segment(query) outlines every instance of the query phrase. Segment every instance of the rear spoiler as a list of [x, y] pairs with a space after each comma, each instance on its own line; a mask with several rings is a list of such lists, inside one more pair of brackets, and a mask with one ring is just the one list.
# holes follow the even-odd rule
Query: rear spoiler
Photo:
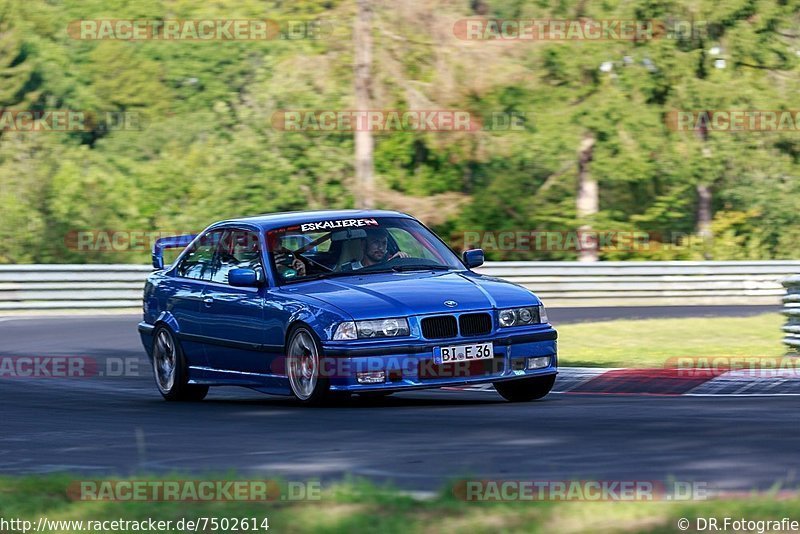
[[152, 253], [152, 264], [155, 269], [160, 270], [164, 269], [163, 253], [164, 249], [175, 248], [183, 248], [190, 244], [197, 236], [196, 234], [185, 235], [171, 236], [157, 239], [153, 246]]

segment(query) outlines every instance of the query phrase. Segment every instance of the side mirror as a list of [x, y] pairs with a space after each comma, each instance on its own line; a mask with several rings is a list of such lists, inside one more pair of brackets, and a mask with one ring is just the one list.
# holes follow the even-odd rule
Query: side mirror
[[472, 249], [463, 252], [463, 260], [467, 267], [471, 268], [481, 266], [484, 262], [484, 253], [482, 249]]
[[263, 282], [263, 277], [259, 277], [258, 273], [255, 269], [243, 268], [237, 268], [231, 270], [228, 274], [228, 281], [231, 286], [242, 287], [259, 287]]

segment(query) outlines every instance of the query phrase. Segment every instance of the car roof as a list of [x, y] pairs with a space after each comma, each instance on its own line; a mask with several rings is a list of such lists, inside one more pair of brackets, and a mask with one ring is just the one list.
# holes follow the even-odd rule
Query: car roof
[[386, 217], [414, 218], [409, 215], [401, 212], [386, 210], [368, 210], [344, 209], [342, 210], [324, 210], [284, 212], [265, 214], [255, 216], [229, 219], [215, 223], [210, 228], [224, 225], [239, 224], [258, 227], [262, 230], [267, 230], [304, 223], [332, 220]]

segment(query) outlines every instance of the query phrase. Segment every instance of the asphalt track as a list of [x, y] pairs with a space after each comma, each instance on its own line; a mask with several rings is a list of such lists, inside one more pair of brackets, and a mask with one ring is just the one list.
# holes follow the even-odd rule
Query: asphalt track
[[[86, 378], [0, 378], [0, 474], [29, 474], [68, 471], [98, 477], [177, 471], [235, 471], [260, 478], [281, 475], [291, 480], [318, 478], [328, 482], [350, 474], [388, 482], [409, 490], [437, 490], [449, 480], [474, 477], [489, 479], [678, 480], [704, 483], [721, 490], [767, 489], [778, 481], [786, 487], [800, 487], [800, 420], [797, 397], [677, 397], [552, 394], [540, 402], [508, 405], [496, 393], [440, 390], [400, 394], [376, 402], [357, 398], [324, 408], [305, 408], [290, 399], [266, 396], [235, 388], [214, 389], [205, 402], [197, 404], [164, 403], [158, 395], [135, 331], [136, 316], [82, 317], [0, 319], [0, 356], [85, 356], [97, 359], [101, 369], [111, 360], [135, 364], [126, 376], [97, 376]], [[554, 323], [605, 317], [599, 311], [552, 310]]]

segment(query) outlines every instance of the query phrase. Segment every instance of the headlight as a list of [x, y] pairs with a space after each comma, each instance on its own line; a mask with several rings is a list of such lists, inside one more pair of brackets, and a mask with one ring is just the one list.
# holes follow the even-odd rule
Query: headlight
[[360, 321], [356, 322], [358, 338], [373, 338], [390, 337], [409, 336], [409, 327], [406, 318], [389, 318], [383, 319]]
[[408, 336], [410, 332], [407, 320], [406, 318], [388, 318], [386, 319], [369, 320], [353, 322], [344, 322], [339, 325], [336, 330], [333, 337], [334, 340], [346, 340]]
[[539, 321], [542, 323], [548, 323], [549, 319], [544, 305], [540, 305], [538, 308], [539, 314]]
[[336, 330], [333, 337], [334, 340], [346, 340], [357, 339], [356, 328], [354, 322], [350, 321], [351, 322], [344, 322], [339, 325]]
[[541, 322], [546, 322], [546, 313], [544, 316], [544, 320], [540, 320], [541, 314], [544, 310], [543, 306], [538, 306], [534, 307], [528, 307], [505, 309], [499, 311], [499, 323], [501, 327], [521, 326], [528, 325], [537, 324]]
[[501, 310], [499, 316], [500, 326], [506, 327], [515, 325], [516, 319], [516, 311], [513, 309], [507, 309], [505, 310]]

